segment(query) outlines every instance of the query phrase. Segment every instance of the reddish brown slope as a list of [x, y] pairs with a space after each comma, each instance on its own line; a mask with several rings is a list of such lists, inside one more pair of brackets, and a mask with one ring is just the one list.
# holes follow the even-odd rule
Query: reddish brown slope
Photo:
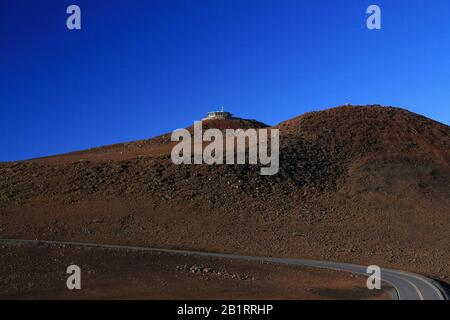
[[[78, 161], [105, 162], [109, 160], [114, 161], [124, 161], [138, 158], [155, 157], [163, 157], [171, 152], [171, 150], [175, 143], [171, 142], [171, 134], [166, 134], [150, 139], [116, 144], [78, 151], [60, 155], [30, 160], [34, 163], [49, 164], [60, 164], [65, 163], [69, 164]], [[267, 128], [266, 124], [253, 120], [249, 120], [236, 118], [227, 120], [213, 120], [203, 121], [203, 131], [213, 127], [221, 130], [230, 129]], [[186, 128], [193, 133], [193, 125]]]
[[272, 177], [260, 176], [257, 166], [174, 166], [170, 159], [171, 144], [167, 135], [149, 140], [100, 148], [61, 156], [24, 162], [2, 164], [0, 171], [0, 237], [36, 238], [142, 244], [163, 247], [189, 248], [263, 255], [287, 256], [383, 265], [430, 274], [444, 278], [449, 276], [450, 179], [450, 131], [449, 127], [401, 109], [377, 107], [341, 107], [324, 111], [306, 114], [278, 125], [281, 132], [280, 173]]

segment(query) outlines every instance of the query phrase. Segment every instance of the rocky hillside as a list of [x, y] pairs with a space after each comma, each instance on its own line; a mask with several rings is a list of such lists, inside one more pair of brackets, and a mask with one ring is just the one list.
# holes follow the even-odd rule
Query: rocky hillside
[[[164, 247], [186, 248], [251, 254], [310, 258], [383, 265], [425, 273], [448, 281], [450, 274], [449, 262], [450, 233], [450, 127], [402, 109], [374, 106], [345, 106], [318, 112], [308, 113], [277, 125], [280, 130], [280, 172], [273, 176], [260, 176], [258, 166], [246, 165], [173, 165], [169, 157], [173, 145], [168, 134], [147, 140], [109, 146], [58, 156], [21, 162], [0, 164], [0, 237], [7, 237], [89, 241], [141, 244]], [[265, 124], [255, 121], [209, 121], [206, 127], [227, 128], [265, 128]]]

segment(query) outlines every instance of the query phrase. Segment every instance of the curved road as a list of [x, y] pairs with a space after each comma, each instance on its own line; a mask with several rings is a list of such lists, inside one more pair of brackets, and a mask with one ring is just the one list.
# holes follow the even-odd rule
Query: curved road
[[[169, 253], [173, 254], [192, 255], [228, 259], [252, 261], [297, 266], [302, 266], [325, 269], [347, 272], [365, 275], [367, 276], [366, 269], [368, 267], [358, 265], [298, 259], [246, 256], [227, 254], [180, 250], [151, 248], [134, 246], [114, 245], [57, 241], [30, 240], [0, 239], [0, 243], [10, 245], [33, 244], [68, 245], [112, 249], [140, 251], [147, 251]], [[437, 283], [430, 279], [420, 275], [412, 273], [388, 269], [381, 269], [381, 279], [393, 287], [396, 291], [398, 300], [445, 300], [446, 298], [441, 287]]]

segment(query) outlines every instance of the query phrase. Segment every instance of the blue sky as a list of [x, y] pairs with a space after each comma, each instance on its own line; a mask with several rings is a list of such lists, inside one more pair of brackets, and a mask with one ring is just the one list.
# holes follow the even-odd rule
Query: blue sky
[[[112, 0], [32, 1], [16, 0], [0, 2], [0, 162], [50, 155], [114, 143], [147, 138], [189, 125], [220, 105], [242, 117], [255, 118], [272, 125], [308, 111], [319, 110], [347, 103], [358, 104], [376, 103], [403, 107], [450, 125], [450, 0], [397, 0], [393, 1], [331, 0], [161, 0], [139, 1]], [[382, 31], [369, 31], [366, 27], [366, 8], [372, 3], [382, 8]], [[82, 30], [70, 31], [66, 28], [66, 7], [71, 4], [80, 5], [82, 13]]]

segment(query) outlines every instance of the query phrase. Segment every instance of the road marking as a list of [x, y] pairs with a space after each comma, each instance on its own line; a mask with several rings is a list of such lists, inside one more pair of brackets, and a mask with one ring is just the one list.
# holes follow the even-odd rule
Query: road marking
[[[421, 276], [411, 273], [407, 272], [403, 272], [403, 275], [404, 274], [408, 275], [425, 283], [427, 286], [432, 287], [432, 288], [436, 293], [438, 297], [442, 300], [446, 300], [446, 299], [443, 293], [430, 281], [421, 277]], [[402, 273], [398, 271], [396, 270], [390, 270], [390, 271], [398, 274], [402, 274]]]
[[[286, 258], [261, 257], [253, 256], [242, 256], [230, 254], [213, 253], [205, 252], [168, 249], [149, 248], [145, 247], [118, 245], [112, 245], [61, 241], [35, 240], [5, 239], [0, 239], [0, 242], [6, 242], [10, 244], [30, 243], [45, 244], [67, 245], [115, 249], [135, 250], [144, 251], [163, 252], [175, 254], [192, 255], [197, 255], [209, 257], [215, 257], [227, 259], [242, 259], [254, 261], [260, 261], [278, 264], [296, 265], [324, 269], [335, 270], [353, 273], [366, 274], [363, 272], [356, 271], [351, 268], [364, 268], [366, 267], [350, 264], [341, 264], [333, 262], [326, 262], [310, 260]], [[428, 287], [432, 287], [440, 300], [446, 300], [440, 291], [436, 288], [434, 284], [423, 277], [412, 273], [388, 269], [382, 269], [392, 277], [409, 284], [417, 293], [421, 301], [425, 299], [421, 292], [415, 284], [407, 279], [406, 276], [412, 277], [425, 283]], [[391, 281], [382, 280], [391, 284], [396, 291], [400, 301], [401, 299], [400, 292]]]
[[416, 285], [407, 279], [405, 277], [403, 280], [407, 282], [415, 289], [419, 296], [420, 300], [424, 300], [424, 298], [422, 294]]

